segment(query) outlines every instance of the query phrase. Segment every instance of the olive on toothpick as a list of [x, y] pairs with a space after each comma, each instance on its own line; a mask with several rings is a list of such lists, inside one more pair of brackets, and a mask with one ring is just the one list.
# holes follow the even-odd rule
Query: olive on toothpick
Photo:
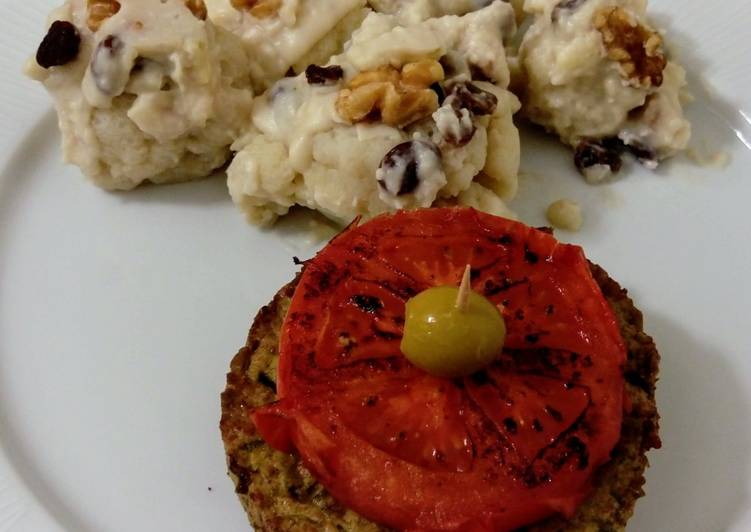
[[428, 289], [407, 301], [404, 332], [401, 344], [401, 349], [406, 358], [414, 364], [432, 375], [451, 378], [469, 375], [485, 367], [494, 361], [502, 350], [506, 333], [505, 323], [499, 309], [490, 301], [471, 289], [470, 277], [471, 267], [467, 264], [460, 286], [443, 286]]

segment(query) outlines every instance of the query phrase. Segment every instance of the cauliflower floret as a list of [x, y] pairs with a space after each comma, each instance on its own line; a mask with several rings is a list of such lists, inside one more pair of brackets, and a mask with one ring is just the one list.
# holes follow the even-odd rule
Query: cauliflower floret
[[364, 0], [206, 0], [209, 18], [217, 25], [240, 37], [249, 55], [249, 65], [255, 89], [261, 91], [266, 89], [291, 70], [300, 74], [308, 65], [324, 62], [333, 55], [341, 51], [345, 42], [360, 24], [367, 13]]
[[[98, 1], [71, 0], [52, 13], [53, 24], [35, 59], [28, 64], [28, 74], [43, 83], [54, 99], [63, 140], [63, 152], [66, 161], [77, 165], [99, 186], [108, 189], [129, 190], [145, 181], [164, 183], [204, 177], [223, 165], [230, 156], [229, 147], [249, 119], [252, 97], [244, 50], [235, 37], [199, 17], [205, 16], [198, 1], [165, 0], [155, 3], [145, 0], [130, 0], [121, 4]], [[62, 27], [67, 31], [70, 57], [57, 61], [48, 43], [56, 40], [50, 34]]]
[[[369, 7], [378, 12], [397, 15], [402, 22], [411, 23], [418, 22], [429, 18], [447, 15], [463, 15], [486, 7], [495, 0], [368, 0]], [[505, 28], [504, 33], [510, 38], [513, 32]], [[512, 5], [516, 11], [519, 0], [513, 0]]]
[[[356, 216], [372, 216], [388, 210], [430, 206], [440, 199], [456, 198], [473, 187], [474, 180], [482, 180], [482, 190], [495, 195], [497, 202], [481, 202], [500, 212], [502, 201], [514, 197], [519, 161], [519, 136], [511, 118], [520, 104], [508, 90], [509, 74], [504, 48], [504, 27], [514, 27], [514, 11], [505, 3], [497, 2], [463, 16], [445, 16], [407, 24], [396, 15], [370, 13], [341, 55], [331, 58], [327, 66], [310, 66], [303, 75], [281, 79], [253, 103], [253, 128], [232, 147], [239, 153], [228, 169], [230, 195], [254, 223], [269, 223], [296, 203], [318, 211], [345, 224]], [[260, 146], [273, 143], [276, 163], [266, 163]], [[463, 195], [478, 204], [478, 192]], [[261, 167], [272, 173], [259, 177]]]
[[520, 47], [520, 60], [525, 80], [523, 111], [527, 117], [558, 135], [562, 141], [576, 149], [575, 163], [590, 181], [598, 181], [621, 167], [621, 153], [628, 150], [649, 167], [655, 167], [659, 161], [687, 147], [691, 129], [680, 103], [685, 84], [685, 73], [679, 65], [666, 58], [661, 35], [646, 23], [646, 0], [526, 0], [525, 9], [535, 18]]

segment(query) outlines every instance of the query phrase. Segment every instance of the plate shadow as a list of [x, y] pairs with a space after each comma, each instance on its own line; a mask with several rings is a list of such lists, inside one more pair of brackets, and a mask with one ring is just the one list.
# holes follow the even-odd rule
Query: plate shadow
[[661, 354], [660, 379], [657, 388], [657, 398], [661, 419], [662, 449], [648, 453], [651, 465], [647, 475], [646, 497], [639, 501], [629, 531], [665, 531], [700, 532], [729, 530], [747, 507], [749, 498], [747, 485], [751, 472], [751, 398], [739, 372], [721, 350], [704, 342], [699, 336], [684, 329], [670, 318], [646, 313], [646, 331], [653, 335]]

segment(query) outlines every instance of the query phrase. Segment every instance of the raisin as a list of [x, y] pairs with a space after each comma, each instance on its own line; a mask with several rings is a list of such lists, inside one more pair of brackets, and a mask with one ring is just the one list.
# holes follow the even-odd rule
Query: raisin
[[640, 143], [636, 142], [632, 142], [626, 145], [626, 149], [637, 158], [640, 162], [645, 163], [657, 163], [657, 155], [654, 150]]
[[53, 22], [38, 49], [36, 55], [36, 62], [45, 69], [54, 66], [61, 66], [73, 61], [77, 58], [79, 51], [81, 38], [75, 26], [71, 22], [58, 20]]
[[484, 90], [469, 82], [455, 83], [450, 90], [450, 94], [454, 96], [453, 105], [467, 109], [475, 115], [488, 115], [493, 113], [497, 107], [498, 99], [494, 94]]
[[341, 66], [333, 65], [324, 67], [312, 64], [305, 69], [305, 72], [307, 82], [312, 85], [324, 85], [338, 81], [343, 77], [343, 70]]
[[[378, 184], [385, 190], [395, 196], [399, 196], [411, 193], [417, 188], [421, 180], [419, 160], [424, 160], [426, 154], [432, 154], [435, 158], [440, 158], [440, 152], [434, 143], [422, 140], [413, 140], [399, 144], [393, 148], [385, 155], [380, 164], [377, 172]], [[418, 157], [419, 151], [423, 151], [423, 157]]]
[[577, 168], [583, 173], [587, 169], [599, 165], [608, 166], [613, 173], [618, 172], [622, 165], [622, 154], [625, 148], [622, 142], [616, 138], [611, 139], [593, 140], [582, 140], [576, 148], [574, 156], [574, 162]]
[[456, 96], [452, 95], [446, 99], [446, 103], [433, 115], [436, 123], [436, 127], [444, 140], [450, 145], [456, 147], [461, 147], [469, 143], [477, 130], [473, 120], [473, 115], [468, 109], [461, 109], [457, 102]]
[[120, 93], [125, 86], [131, 72], [124, 72], [117, 68], [113, 68], [113, 64], [117, 65], [115, 57], [121, 53], [124, 47], [124, 43], [117, 37], [113, 35], [107, 35], [97, 46], [90, 65], [90, 70], [96, 86], [99, 90], [108, 95], [116, 95]]

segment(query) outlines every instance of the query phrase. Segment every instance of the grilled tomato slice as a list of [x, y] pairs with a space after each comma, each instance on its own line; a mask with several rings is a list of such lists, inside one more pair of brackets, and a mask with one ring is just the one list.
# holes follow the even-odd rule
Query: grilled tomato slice
[[[551, 235], [516, 222], [465, 209], [447, 208], [395, 213], [346, 230], [306, 264], [283, 325], [278, 374], [279, 401], [256, 410], [252, 418], [267, 443], [280, 450], [299, 453], [306, 466], [336, 499], [369, 519], [395, 528], [411, 530], [514, 530], [559, 512], [570, 517], [588, 495], [594, 470], [607, 461], [620, 435], [623, 406], [623, 371], [627, 354], [612, 311], [591, 275], [586, 259], [580, 247], [558, 243]], [[429, 287], [458, 284], [467, 264], [471, 265], [472, 288], [501, 308], [508, 332], [503, 350], [491, 367], [461, 379], [436, 378], [415, 367], [399, 351], [407, 300]]]

